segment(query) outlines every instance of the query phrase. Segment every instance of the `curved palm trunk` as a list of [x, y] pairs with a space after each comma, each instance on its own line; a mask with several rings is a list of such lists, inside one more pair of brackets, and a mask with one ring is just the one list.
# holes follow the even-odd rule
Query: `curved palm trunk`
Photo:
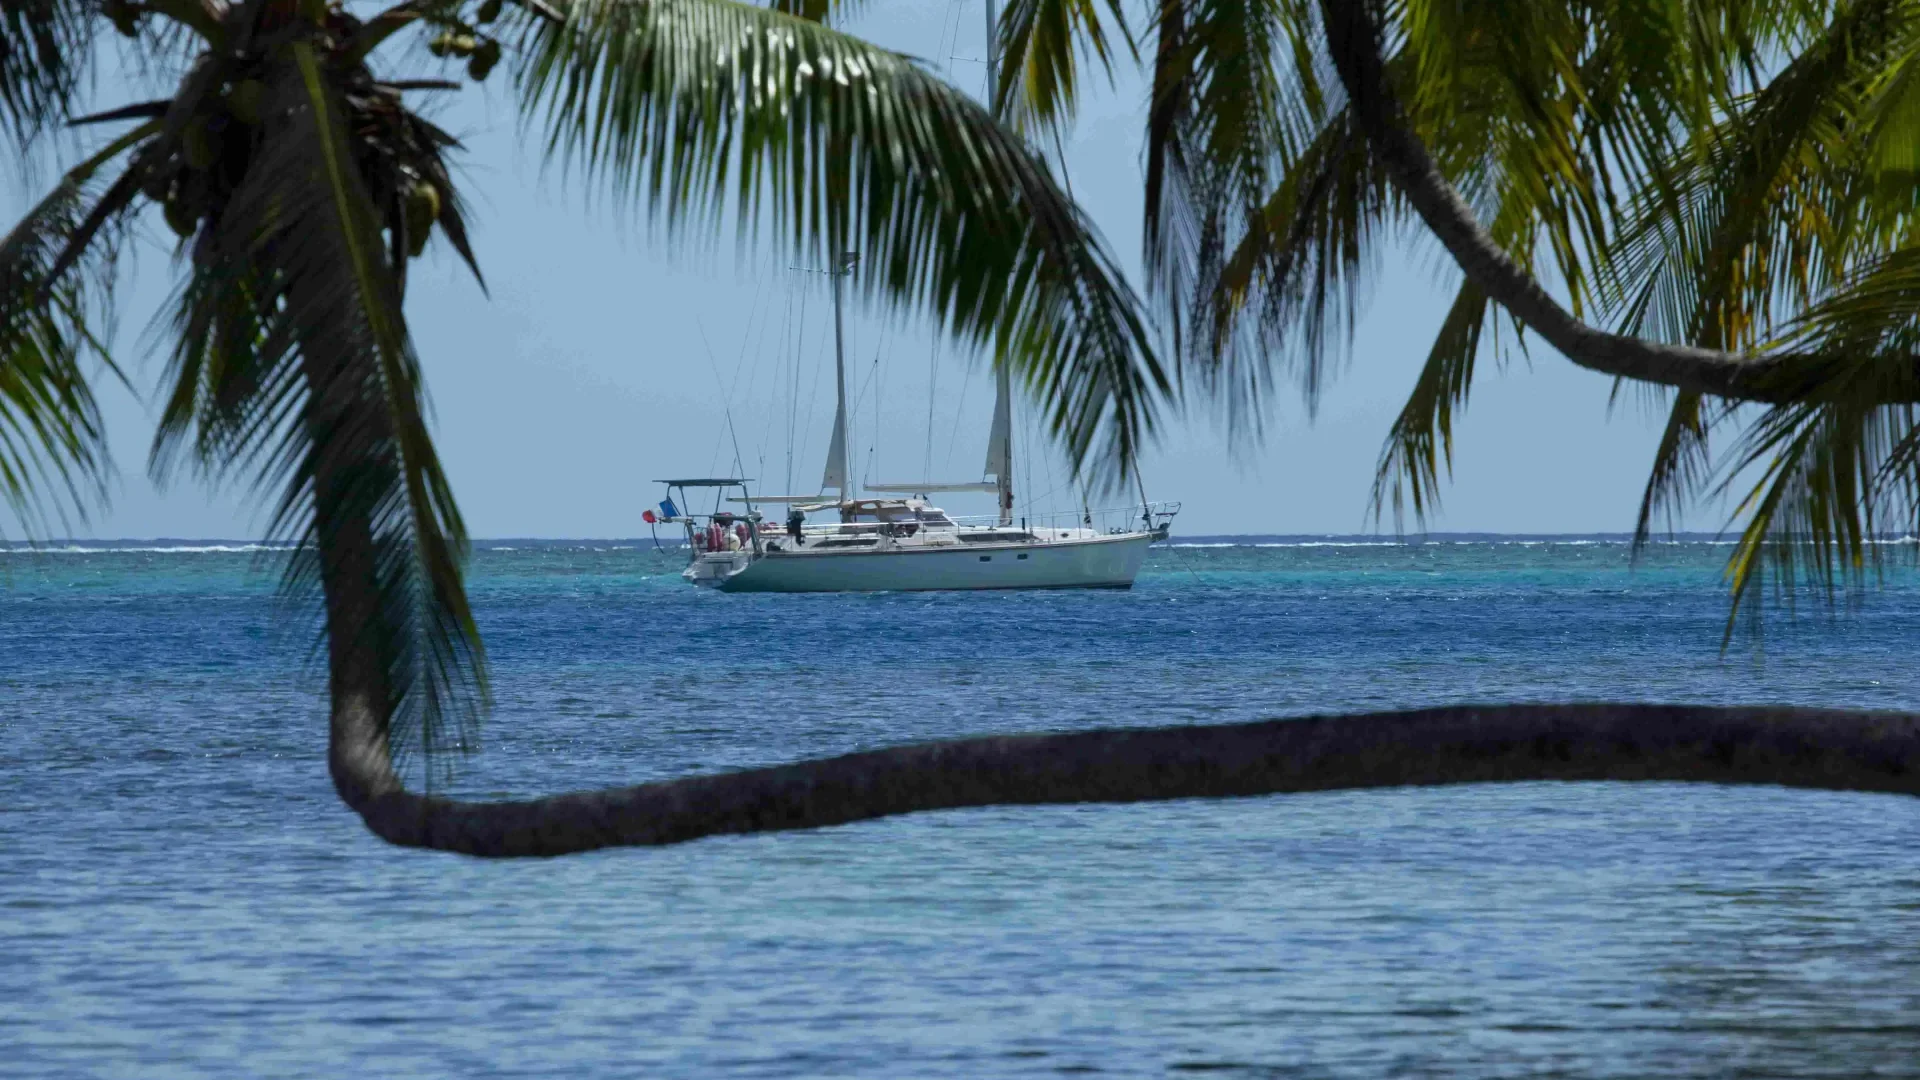
[[[1920, 715], [1807, 709], [1614, 704], [1472, 706], [1246, 724], [991, 737], [907, 746], [761, 769], [526, 801], [471, 804], [408, 793], [393, 769], [387, 735], [393, 695], [378, 639], [377, 557], [369, 509], [355, 500], [349, 462], [316, 461], [313, 492], [329, 643], [330, 771], [338, 793], [378, 836], [393, 843], [486, 856], [559, 855], [610, 846], [670, 844], [712, 835], [823, 827], [911, 812], [977, 806], [1212, 798], [1375, 787], [1554, 780], [1654, 780], [1765, 784], [1920, 795]], [[1474, 280], [1577, 362], [1613, 373], [1730, 396], [1754, 396], [1754, 364], [1726, 354], [1653, 345], [1595, 331], [1573, 319], [1487, 237], [1400, 119], [1384, 81], [1367, 0], [1323, 0], [1331, 43], [1362, 119], [1403, 190]], [[309, 405], [308, 423], [340, 422], [322, 399]]]
[[[908, 746], [754, 770], [516, 802], [468, 803], [422, 797], [385, 784], [393, 776], [375, 743], [333, 751], [335, 784], [373, 832], [392, 843], [486, 856], [552, 856], [613, 846], [673, 844], [712, 835], [823, 827], [912, 812], [975, 806], [1140, 801], [1398, 786], [1554, 780], [1652, 780], [1758, 783], [1920, 795], [1920, 720], [1913, 716], [1788, 709], [1615, 705], [1509, 705], [1276, 721], [1256, 724], [995, 737]], [[361, 729], [341, 718], [355, 703], [337, 703], [333, 730], [336, 741]]]
[[1246, 724], [992, 737], [907, 746], [768, 768], [523, 801], [469, 804], [406, 792], [391, 767], [385, 733], [386, 681], [373, 644], [360, 635], [374, 594], [371, 531], [349, 518], [320, 541], [330, 645], [331, 731], [329, 762], [336, 789], [375, 834], [392, 843], [486, 856], [552, 856], [612, 846], [671, 844], [711, 835], [822, 827], [906, 813], [971, 806], [1162, 800], [1396, 786], [1552, 780], [1661, 780], [1770, 784], [1920, 795], [1920, 715], [1803, 709], [1601, 704], [1476, 706]]

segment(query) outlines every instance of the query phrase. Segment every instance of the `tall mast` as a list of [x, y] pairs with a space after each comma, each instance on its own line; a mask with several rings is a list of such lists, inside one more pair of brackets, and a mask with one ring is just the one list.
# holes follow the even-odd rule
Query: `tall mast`
[[851, 459], [848, 426], [847, 387], [844, 352], [843, 297], [842, 277], [850, 275], [858, 259], [858, 253], [848, 252], [838, 256], [831, 270], [835, 333], [837, 405], [834, 426], [821, 488], [832, 486], [839, 490], [841, 503], [847, 502], [852, 497], [852, 486], [849, 481], [848, 465]]
[[[1013, 518], [1014, 498], [1012, 485], [1013, 469], [1010, 374], [1004, 356], [995, 356], [995, 377], [996, 397], [987, 455], [986, 470], [995, 474], [999, 521], [1002, 526], [1011, 525]], [[997, 113], [999, 49], [997, 35], [997, 14], [995, 0], [985, 0], [986, 30], [986, 64], [988, 106]]]

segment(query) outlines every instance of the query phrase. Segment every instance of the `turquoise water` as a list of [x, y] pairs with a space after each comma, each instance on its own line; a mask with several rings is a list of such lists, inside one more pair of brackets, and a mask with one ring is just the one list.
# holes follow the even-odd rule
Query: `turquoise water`
[[[1920, 1076], [1920, 801], [1861, 795], [1658, 785], [1540, 785], [1292, 796], [1210, 803], [949, 812], [828, 830], [506, 865], [390, 850], [366, 834], [326, 784], [321, 680], [308, 664], [314, 626], [276, 608], [271, 552], [126, 550], [0, 554], [0, 1076], [534, 1076]], [[683, 586], [675, 559], [629, 543], [506, 543], [477, 554], [472, 586], [495, 666], [496, 711], [455, 786], [481, 798], [614, 784], [981, 732], [1229, 720], [1464, 701], [1612, 698], [1920, 708], [1920, 574], [1898, 568], [1851, 612], [1770, 616], [1763, 651], [1721, 650], [1723, 546], [1663, 546], [1633, 570], [1620, 543], [1161, 547], [1132, 592], [729, 597]]]

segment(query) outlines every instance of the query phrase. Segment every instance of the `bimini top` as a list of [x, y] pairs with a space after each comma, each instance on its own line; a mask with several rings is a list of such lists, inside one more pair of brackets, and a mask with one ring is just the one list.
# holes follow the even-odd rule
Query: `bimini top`
[[751, 482], [751, 479], [727, 478], [694, 478], [690, 479], [671, 479], [655, 481], [665, 485], [683, 487], [723, 487], [740, 486]]

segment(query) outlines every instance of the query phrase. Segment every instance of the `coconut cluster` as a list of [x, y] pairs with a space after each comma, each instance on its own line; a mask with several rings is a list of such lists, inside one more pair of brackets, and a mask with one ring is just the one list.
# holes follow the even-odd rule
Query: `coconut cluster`
[[[420, 255], [445, 211], [452, 190], [441, 155], [455, 140], [402, 105], [402, 87], [378, 81], [362, 59], [359, 36], [368, 25], [336, 4], [298, 0], [236, 6], [227, 21], [230, 40], [240, 47], [206, 51], [196, 60], [169, 106], [161, 134], [139, 150], [135, 167], [142, 193], [163, 207], [166, 224], [185, 240], [217, 220], [246, 175], [277, 110], [303, 107], [304, 101], [273, 101], [270, 87], [276, 68], [289, 63], [282, 49], [294, 37], [313, 44], [345, 107], [344, 123], [355, 165], [388, 231], [410, 256]], [[454, 16], [437, 14], [430, 23], [441, 32], [428, 43], [434, 55], [465, 58], [469, 77], [485, 79], [500, 59], [501, 43]], [[138, 35], [148, 9], [132, 0], [105, 0], [101, 11], [122, 34]], [[504, 0], [484, 0], [474, 16], [482, 26], [497, 20]]]

